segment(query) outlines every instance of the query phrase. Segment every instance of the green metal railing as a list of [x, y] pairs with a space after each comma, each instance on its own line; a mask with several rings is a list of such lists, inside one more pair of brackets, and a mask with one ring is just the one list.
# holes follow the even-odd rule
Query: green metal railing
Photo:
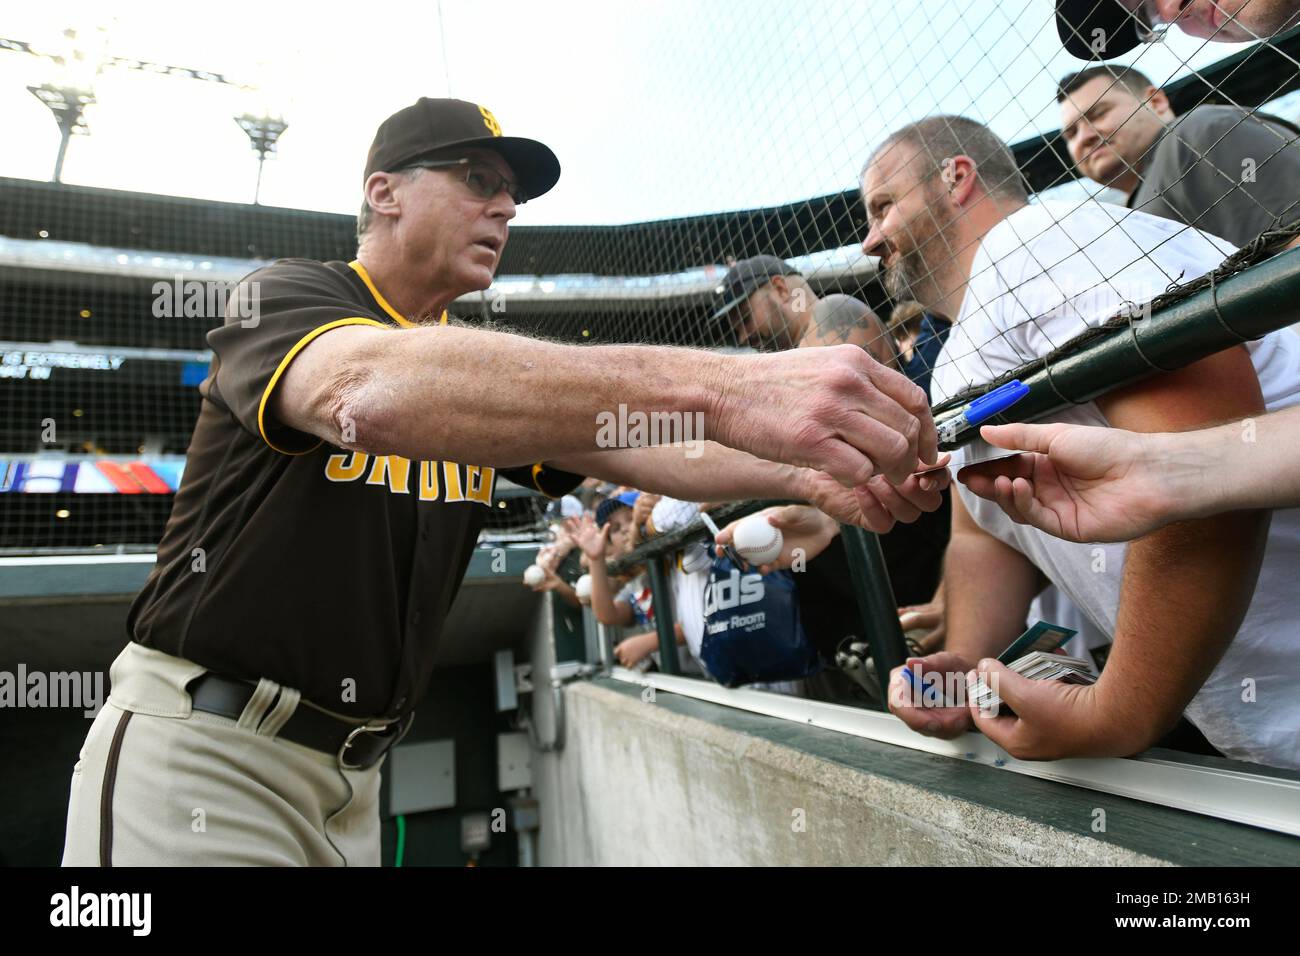
[[[1300, 249], [1290, 250], [1260, 262], [1246, 261], [1268, 251], [1260, 247], [1231, 258], [1212, 275], [1153, 300], [1149, 318], [1140, 310], [1091, 331], [1046, 357], [1013, 370], [959, 401], [936, 406], [935, 419], [940, 424], [959, 414], [969, 399], [1016, 377], [1029, 386], [1029, 394], [996, 421], [1031, 421], [1165, 371], [1174, 371], [1223, 350], [1300, 322]], [[865, 638], [872, 652], [884, 700], [889, 671], [904, 662], [907, 653], [878, 536], [857, 527], [843, 526], [842, 534]], [[709, 535], [699, 519], [684, 528], [652, 540], [607, 566], [613, 575], [643, 564], [648, 568], [663, 670], [672, 675], [678, 673], [675, 631], [665, 561], [686, 543]], [[755, 501], [730, 504], [711, 513], [719, 526], [779, 502]]]
[[[676, 622], [670, 598], [671, 591], [665, 564], [672, 554], [688, 543], [707, 536], [709, 532], [700, 520], [696, 519], [685, 527], [655, 538], [607, 565], [609, 575], [618, 575], [642, 565], [646, 567], [652, 592], [656, 631], [658, 635], [661, 669], [666, 673], [675, 675], [679, 673], [675, 627]], [[750, 501], [725, 505], [711, 513], [721, 525], [776, 503]]]
[[1031, 422], [1068, 406], [1088, 402], [1105, 393], [1163, 372], [1177, 370], [1218, 352], [1300, 322], [1300, 249], [1292, 249], [1244, 268], [1233, 258], [1207, 277], [1153, 301], [1149, 318], [1137, 309], [1066, 344], [1048, 356], [1001, 375], [986, 386], [935, 407], [935, 421], [940, 426], [958, 415], [969, 400], [1015, 378], [1029, 387], [1029, 393], [994, 422]]
[[[878, 536], [859, 527], [843, 525], [841, 533], [849, 560], [851, 581], [858, 600], [858, 610], [865, 638], [876, 662], [883, 700], [890, 670], [904, 662], [907, 652], [893, 597], [893, 593]], [[661, 671], [678, 675], [675, 623], [665, 562], [686, 543], [710, 536], [707, 528], [697, 519], [688, 526], [645, 543], [607, 566], [610, 574], [620, 574], [644, 563], [654, 597], [655, 625], [659, 640]], [[735, 503], [715, 510], [710, 514], [720, 526], [773, 505], [795, 503], [788, 500], [766, 500]]]

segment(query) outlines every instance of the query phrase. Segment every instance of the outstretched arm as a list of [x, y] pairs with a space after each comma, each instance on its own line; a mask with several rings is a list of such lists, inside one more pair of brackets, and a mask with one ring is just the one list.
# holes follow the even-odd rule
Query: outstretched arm
[[[1036, 706], [1014, 718], [974, 715], [980, 729], [1015, 756], [1024, 759], [1128, 755], [1147, 748], [1172, 725], [1217, 664], [1239, 628], [1253, 596], [1267, 535], [1270, 512], [1248, 510], [1174, 523], [1143, 536], [1128, 547], [1119, 584], [1120, 597], [1112, 649], [1100, 680], [1089, 688], [1055, 685], [1035, 692]], [[1258, 379], [1244, 348], [1233, 348], [1175, 371], [1098, 398], [1099, 407], [1112, 425], [1137, 431], [1167, 431], [1262, 414], [1263, 404]]]
[[973, 493], [997, 503], [1012, 519], [1073, 541], [1122, 541], [1137, 538], [1169, 523], [1229, 511], [1300, 506], [1300, 406], [1260, 417], [1247, 417], [1212, 428], [1174, 433], [1143, 434], [1119, 429], [1060, 424], [984, 426], [981, 437], [997, 447], [1027, 452], [1019, 457], [988, 462], [964, 469], [958, 477]]
[[512, 466], [600, 449], [602, 427], [623, 410], [650, 416], [676, 413], [701, 422], [705, 437], [763, 458], [826, 471], [847, 485], [860, 484], [877, 473], [903, 483], [921, 460], [929, 464], [937, 457], [937, 437], [924, 391], [853, 346], [798, 350], [775, 355], [731, 356], [679, 348], [636, 346], [570, 346], [499, 332], [452, 326], [390, 329], [348, 324], [315, 336], [288, 357], [264, 400], [275, 422], [354, 451]]
[[[697, 446], [664, 446], [591, 452], [551, 460], [560, 469], [690, 501], [728, 501], [768, 498], [787, 498], [810, 502], [840, 522], [859, 525], [883, 534], [898, 521], [913, 522], [921, 513], [936, 510], [942, 502], [942, 491], [950, 482], [946, 467], [911, 475], [899, 485], [893, 485], [882, 476], [876, 476], [854, 489], [846, 488], [827, 474], [761, 459], [711, 441]], [[949, 455], [939, 457], [939, 465], [947, 462]]]

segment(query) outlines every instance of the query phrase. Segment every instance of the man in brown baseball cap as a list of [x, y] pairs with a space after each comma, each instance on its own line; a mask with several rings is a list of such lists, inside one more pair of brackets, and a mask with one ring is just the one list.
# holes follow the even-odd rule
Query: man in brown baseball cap
[[[445, 312], [457, 297], [490, 287], [518, 205], [552, 188], [560, 166], [547, 146], [506, 136], [487, 107], [455, 100], [422, 99], [383, 122], [367, 158], [357, 257], [351, 263], [282, 259], [244, 278], [224, 324], [208, 333], [213, 358], [184, 472], [153, 571], [128, 614], [128, 643], [112, 667], [112, 694], [93, 724], [72, 778], [64, 862], [77, 865], [176, 864], [342, 865], [379, 863], [379, 767], [408, 728], [429, 683], [447, 618], [502, 477], [557, 498], [590, 476], [695, 501], [762, 497], [807, 499], [840, 519], [882, 528], [939, 505], [940, 489], [914, 471], [937, 458], [937, 437], [924, 393], [856, 348], [810, 350], [788, 356], [729, 356], [676, 348], [571, 345], [452, 323]], [[603, 439], [602, 417], [625, 411], [702, 424], [698, 435]], [[673, 441], [708, 446], [697, 456]]]

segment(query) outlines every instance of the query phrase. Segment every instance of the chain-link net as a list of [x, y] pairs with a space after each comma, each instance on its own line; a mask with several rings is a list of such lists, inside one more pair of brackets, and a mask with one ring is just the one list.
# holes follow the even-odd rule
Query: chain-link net
[[[574, 7], [569, 18], [606, 37], [579, 64], [557, 63], [553, 47], [529, 83], [551, 90], [546, 110], [530, 94], [493, 106], [501, 119], [553, 144], [566, 168], [560, 189], [524, 207], [491, 289], [457, 301], [454, 316], [576, 343], [645, 342], [740, 350], [857, 343], [930, 389], [935, 404], [948, 404], [1058, 356], [1127, 309], [1203, 279], [1240, 245], [1252, 249], [1229, 270], [1273, 253], [1253, 240], [1282, 235], [1297, 215], [1300, 35], [1252, 18], [1280, 7], [1250, 0], [1215, 28], [1194, 3], [1157, 43], [1139, 45], [1103, 66], [1066, 53], [1049, 0], [991, 3], [667, 4], [653, 9]], [[113, 96], [130, 98], [143, 61], [103, 50], [91, 102], [60, 81], [23, 70], [43, 57], [37, 37], [11, 35], [0, 19], [0, 80], [7, 96], [39, 103], [65, 136], [47, 161], [79, 170], [76, 184], [0, 177], [0, 550], [150, 548], [160, 536], [180, 474], [210, 353], [203, 335], [220, 320], [223, 290], [259, 264], [282, 256], [349, 261], [357, 248], [352, 215], [106, 189], [84, 157]], [[487, 101], [500, 86], [458, 69], [454, 53], [476, 28], [471, 11], [450, 3], [434, 28], [453, 57], [434, 72], [456, 95]], [[274, 203], [274, 141], [284, 128], [241, 114], [264, 203]], [[544, 501], [504, 497], [487, 532], [510, 539], [539, 528]], [[510, 9], [520, 58], [554, 15], [521, 5]], [[305, 79], [287, 129], [325, 121]], [[1066, 31], [1099, 53], [1127, 29]], [[1126, 4], [1146, 32], [1160, 32], [1149, 4]], [[583, 83], [582, 120], [568, 116], [569, 81]], [[369, 141], [334, 143], [360, 164]], [[445, 91], [411, 87], [391, 105]], [[195, 84], [206, 77], [171, 74], [166, 82]]]

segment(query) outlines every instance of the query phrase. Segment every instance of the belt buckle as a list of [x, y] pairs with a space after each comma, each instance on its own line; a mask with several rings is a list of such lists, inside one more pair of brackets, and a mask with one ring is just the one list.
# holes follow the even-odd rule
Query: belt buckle
[[[357, 726], [347, 735], [336, 756], [340, 768], [344, 770], [364, 770], [372, 766], [398, 742], [403, 738], [409, 730], [415, 713], [411, 712], [404, 718], [383, 724], [365, 724]], [[400, 731], [390, 735], [386, 744], [369, 763], [349, 764], [344, 756], [352, 746], [355, 739], [362, 733], [371, 733], [378, 734], [395, 727], [402, 724]]]

